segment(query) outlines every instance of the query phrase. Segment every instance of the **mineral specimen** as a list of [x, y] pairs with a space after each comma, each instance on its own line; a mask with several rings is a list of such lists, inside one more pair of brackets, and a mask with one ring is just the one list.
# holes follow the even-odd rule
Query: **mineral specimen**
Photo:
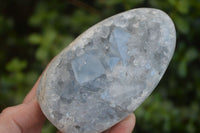
[[167, 67], [172, 57], [175, 47], [176, 35], [174, 25], [169, 16], [160, 10], [147, 8], [141, 8], [124, 12], [111, 17], [95, 25], [86, 31], [75, 40], [59, 54], [56, 57], [49, 65], [45, 71], [40, 81], [37, 92], [37, 96], [41, 109], [49, 120], [60, 130], [64, 133], [99, 133], [107, 129], [120, 121], [126, 117], [136, 109], [150, 94], [159, 82]]

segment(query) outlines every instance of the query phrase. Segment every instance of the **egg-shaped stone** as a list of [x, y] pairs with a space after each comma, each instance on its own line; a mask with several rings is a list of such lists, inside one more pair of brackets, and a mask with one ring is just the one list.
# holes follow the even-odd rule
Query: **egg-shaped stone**
[[174, 25], [169, 16], [161, 10], [148, 8], [138, 8], [121, 13], [106, 19], [93, 26], [78, 37], [67, 47], [55, 57], [53, 61], [48, 66], [41, 78], [37, 91], [37, 96], [41, 109], [46, 116], [58, 129], [64, 133], [99, 133], [111, 127], [126, 117], [131, 113], [148, 97], [159, 82], [165, 71], [171, 59], [175, 49], [176, 35]]

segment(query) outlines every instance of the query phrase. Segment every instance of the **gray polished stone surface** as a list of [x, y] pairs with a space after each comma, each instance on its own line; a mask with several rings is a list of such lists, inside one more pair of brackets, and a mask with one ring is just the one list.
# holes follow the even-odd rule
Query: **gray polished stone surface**
[[116, 15], [104, 20], [87, 30], [76, 39], [55, 58], [49, 65], [43, 74], [37, 90], [37, 96], [41, 109], [49, 120], [60, 130], [64, 133], [99, 133], [107, 129], [120, 121], [126, 117], [131, 113], [149, 96], [160, 80], [164, 73], [173, 55], [176, 41], [176, 35], [174, 25], [169, 16], [160, 10], [147, 8], [140, 8], [127, 11]]

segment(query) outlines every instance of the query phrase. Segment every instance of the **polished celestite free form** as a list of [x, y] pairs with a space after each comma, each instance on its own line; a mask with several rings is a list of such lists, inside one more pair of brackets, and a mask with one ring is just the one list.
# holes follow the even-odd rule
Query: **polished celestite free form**
[[150, 94], [159, 82], [167, 67], [172, 57], [175, 47], [176, 35], [174, 25], [169, 16], [160, 10], [148, 8], [140, 8], [121, 13], [104, 20], [90, 28], [82, 34], [60, 53], [56, 57], [49, 65], [45, 71], [40, 81], [37, 92], [37, 96], [41, 109], [49, 120], [60, 130], [64, 133], [99, 133], [107, 129], [120, 121], [126, 117], [136, 109]]

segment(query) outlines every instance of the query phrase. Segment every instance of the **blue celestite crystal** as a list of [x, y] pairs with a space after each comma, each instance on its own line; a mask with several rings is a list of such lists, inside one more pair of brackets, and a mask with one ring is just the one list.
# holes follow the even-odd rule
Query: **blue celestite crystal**
[[141, 8], [128, 11], [111, 17], [95, 25], [82, 34], [60, 53], [57, 56], [49, 65], [43, 74], [37, 89], [37, 97], [41, 108], [45, 115], [58, 129], [64, 133], [100, 133], [114, 125], [126, 117], [131, 113], [148, 97], [159, 82], [165, 71], [173, 55], [176, 41], [176, 35], [174, 25], [169, 16], [160, 10], [147, 8]]
[[130, 38], [130, 33], [129, 33], [126, 31], [122, 29], [117, 27], [118, 28], [114, 28], [114, 29], [111, 33], [109, 40], [110, 42], [113, 46], [113, 47], [117, 47], [116, 50], [117, 51], [119, 51], [122, 61], [123, 59], [124, 64], [126, 64], [128, 56], [127, 51], [127, 44]]
[[81, 84], [87, 82], [88, 82], [95, 79], [96, 78], [102, 75], [102, 73], [103, 75], [105, 70], [104, 68], [99, 60], [99, 59], [92, 55], [88, 54], [85, 54], [81, 56], [76, 58], [72, 61], [72, 65], [73, 71], [75, 75], [76, 80]]

